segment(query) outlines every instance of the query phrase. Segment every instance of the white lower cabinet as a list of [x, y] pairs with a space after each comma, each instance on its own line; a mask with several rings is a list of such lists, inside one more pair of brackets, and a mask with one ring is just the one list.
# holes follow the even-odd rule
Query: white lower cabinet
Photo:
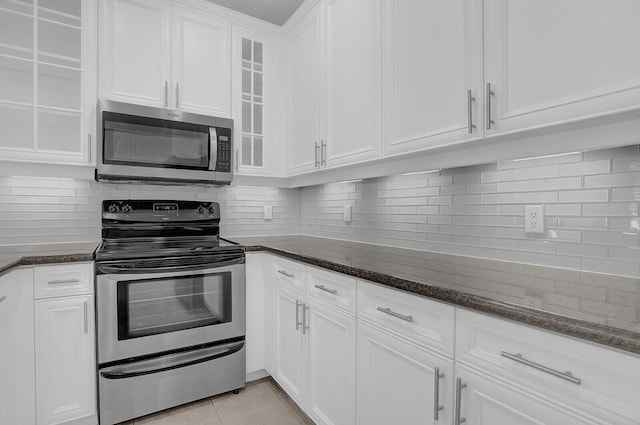
[[419, 425], [639, 425], [640, 414], [640, 357], [519, 323], [491, 316], [313, 267], [278, 257], [272, 257], [273, 305], [266, 306], [266, 311], [273, 311], [273, 346], [273, 361], [272, 376], [298, 405], [319, 425]]
[[538, 395], [520, 386], [510, 385], [498, 376], [481, 373], [459, 365], [457, 371], [462, 387], [460, 391], [460, 416], [455, 418], [454, 424], [477, 425], [606, 425], [618, 425], [635, 423], [617, 419], [612, 421], [592, 415], [580, 409], [573, 408], [570, 403], [570, 396], [566, 398], [549, 398]]
[[356, 388], [356, 320], [354, 316], [340, 313], [319, 302], [309, 300], [307, 308], [307, 367], [308, 377], [306, 410], [309, 416], [319, 425], [346, 425], [355, 423]]
[[89, 295], [54, 298], [35, 301], [36, 377], [37, 421], [38, 425], [47, 424], [55, 424], [88, 416], [95, 415], [96, 406], [95, 399], [95, 377], [94, 306], [93, 295]]
[[274, 319], [273, 323], [274, 349], [274, 378], [294, 401], [303, 409], [305, 404], [305, 380], [306, 376], [305, 353], [305, 339], [302, 333], [301, 311], [304, 294], [293, 290], [276, 281], [274, 288]]
[[[320, 271], [322, 282], [322, 293], [336, 299], [310, 295], [308, 287], [303, 291], [296, 288], [305, 288], [304, 282], [318, 282], [318, 278], [309, 277], [317, 270], [306, 266], [302, 274], [297, 265], [277, 259], [274, 263], [273, 313], [274, 363], [273, 377], [294, 401], [319, 425], [351, 425], [355, 423], [356, 388], [356, 320], [354, 314], [342, 311], [341, 302], [353, 292], [342, 294], [344, 286], [340, 280], [344, 279], [352, 281], [351, 286], [355, 285], [355, 280]], [[327, 275], [335, 276], [336, 284], [327, 279]]]
[[[421, 347], [370, 324], [358, 322], [357, 367], [357, 425], [377, 425], [400, 424], [406, 425], [441, 424], [451, 424], [452, 412], [452, 396], [453, 360], [433, 354]], [[436, 404], [443, 409], [436, 412], [435, 408]]]
[[35, 424], [35, 380], [33, 364], [34, 360], [33, 311], [33, 269], [28, 268], [16, 270], [0, 276], [0, 424], [10, 424], [31, 425]]

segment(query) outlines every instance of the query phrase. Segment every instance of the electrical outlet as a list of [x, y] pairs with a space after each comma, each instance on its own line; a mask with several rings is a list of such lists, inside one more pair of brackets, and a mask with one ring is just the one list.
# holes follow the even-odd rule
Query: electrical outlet
[[543, 205], [530, 205], [525, 207], [525, 232], [529, 234], [544, 234], [545, 232], [544, 224], [545, 220], [544, 207]]
[[272, 206], [264, 206], [264, 220], [271, 220], [272, 218]]
[[343, 212], [343, 218], [344, 222], [348, 223], [351, 222], [351, 206], [347, 205], [344, 205]]

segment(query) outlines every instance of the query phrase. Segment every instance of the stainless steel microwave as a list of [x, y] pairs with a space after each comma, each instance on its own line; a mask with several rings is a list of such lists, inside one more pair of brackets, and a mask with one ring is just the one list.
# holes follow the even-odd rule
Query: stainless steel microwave
[[100, 100], [98, 104], [97, 131], [98, 139], [96, 180], [112, 182], [136, 182], [149, 183], [219, 185], [230, 184], [233, 177], [232, 153], [233, 149], [233, 120], [189, 113], [178, 110], [161, 109], [105, 100]]

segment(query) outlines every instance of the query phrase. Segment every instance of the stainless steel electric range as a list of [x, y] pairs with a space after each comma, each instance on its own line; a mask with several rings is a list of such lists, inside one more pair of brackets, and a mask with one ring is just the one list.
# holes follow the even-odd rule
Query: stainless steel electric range
[[101, 425], [110, 425], [195, 400], [245, 387], [245, 247], [219, 238], [220, 208], [216, 202], [148, 200], [114, 200], [102, 202], [102, 242], [96, 254], [96, 292], [99, 412]]

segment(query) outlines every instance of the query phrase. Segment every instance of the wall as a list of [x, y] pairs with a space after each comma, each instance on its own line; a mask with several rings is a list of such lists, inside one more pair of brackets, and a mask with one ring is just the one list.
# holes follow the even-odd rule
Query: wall
[[[297, 233], [299, 220], [299, 190], [238, 186], [217, 188], [144, 185], [124, 185], [106, 184], [90, 181], [56, 178], [0, 177], [0, 245], [84, 241], [98, 241], [100, 237], [101, 201], [105, 199], [145, 198], [218, 201], [222, 208], [221, 225], [221, 234], [231, 236], [283, 234]], [[273, 205], [273, 220], [263, 221], [263, 205]]]
[[[440, 252], [636, 277], [640, 276], [640, 220], [638, 211], [640, 198], [640, 145], [628, 147], [525, 160], [505, 161], [486, 165], [445, 170], [422, 174], [398, 175], [355, 182], [329, 184], [301, 189], [301, 228], [306, 234]], [[524, 231], [524, 207], [528, 204], [545, 204], [546, 234], [529, 238]], [[343, 205], [352, 205], [352, 223], [345, 223], [342, 219]]]
[[[96, 182], [54, 178], [0, 177], [0, 245], [77, 241], [97, 241], [100, 237], [100, 204], [103, 199], [147, 198], [213, 200], [220, 202], [223, 212], [221, 233], [228, 236], [286, 234], [298, 233], [477, 257], [636, 277], [640, 277], [640, 145], [628, 147], [517, 161], [504, 161], [486, 165], [445, 170], [423, 174], [397, 175], [349, 183], [336, 183], [297, 189], [285, 189], [236, 186], [217, 188], [101, 184]], [[525, 204], [545, 204], [546, 235], [529, 237], [524, 234], [524, 208]], [[342, 222], [343, 205], [352, 205], [352, 223]], [[263, 205], [273, 205], [273, 220], [263, 221]]]

